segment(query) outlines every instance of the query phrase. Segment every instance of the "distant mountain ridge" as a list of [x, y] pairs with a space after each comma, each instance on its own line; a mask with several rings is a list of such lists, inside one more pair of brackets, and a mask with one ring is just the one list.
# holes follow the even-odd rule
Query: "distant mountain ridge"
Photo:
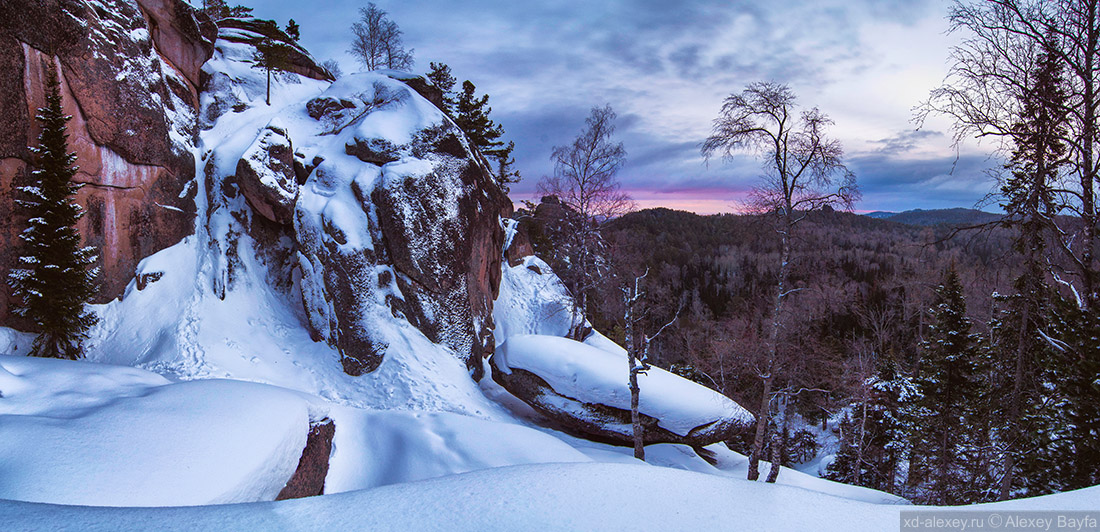
[[932, 209], [928, 210], [914, 209], [898, 213], [885, 211], [873, 211], [862, 215], [872, 218], [891, 221], [908, 225], [921, 226], [950, 225], [974, 225], [998, 221], [1004, 215], [966, 208], [950, 208], [948, 209]]

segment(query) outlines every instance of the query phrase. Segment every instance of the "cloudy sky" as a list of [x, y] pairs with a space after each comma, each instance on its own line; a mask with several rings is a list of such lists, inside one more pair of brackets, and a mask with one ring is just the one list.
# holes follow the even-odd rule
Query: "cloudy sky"
[[[999, 164], [988, 155], [992, 147], [967, 143], [958, 151], [952, 148], [950, 122], [934, 118], [918, 131], [912, 121], [913, 109], [946, 74], [948, 52], [958, 36], [946, 35], [948, 0], [799, 0], [760, 2], [745, 0], [536, 0], [380, 0], [376, 2], [403, 30], [406, 47], [415, 49], [416, 72], [426, 72], [431, 61], [448, 63], [459, 80], [469, 79], [490, 96], [492, 115], [517, 145], [515, 156], [524, 180], [512, 187], [513, 200], [532, 197], [538, 177], [554, 172], [550, 156], [553, 146], [567, 144], [579, 133], [592, 106], [610, 104], [618, 114], [616, 139], [624, 143], [629, 158], [618, 177], [641, 207], [665, 206], [705, 213], [732, 211], [761, 174], [761, 163], [751, 155], [705, 163], [698, 151], [725, 97], [753, 81], [770, 80], [790, 84], [802, 105], [818, 107], [836, 121], [831, 131], [841, 142], [864, 193], [858, 211], [972, 206], [993, 188], [984, 170]], [[284, 23], [292, 17], [301, 25], [302, 43], [320, 60], [337, 59], [346, 73], [360, 68], [347, 52], [351, 25], [366, 1], [316, 0], [307, 5], [297, 0], [242, 1], [258, 16]]]

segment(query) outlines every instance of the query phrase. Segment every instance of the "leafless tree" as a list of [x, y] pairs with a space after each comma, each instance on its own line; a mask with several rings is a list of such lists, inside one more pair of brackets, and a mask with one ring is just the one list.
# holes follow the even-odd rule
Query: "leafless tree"
[[777, 357], [780, 330], [783, 326], [783, 301], [794, 291], [788, 285], [793, 230], [809, 211], [831, 205], [849, 208], [859, 195], [854, 176], [842, 163], [843, 150], [839, 141], [826, 137], [825, 128], [833, 122], [815, 107], [798, 113], [793, 92], [785, 85], [772, 82], [754, 82], [740, 93], [734, 93], [726, 98], [719, 115], [713, 122], [712, 133], [702, 145], [702, 154], [707, 158], [717, 155], [729, 158], [746, 151], [763, 155], [765, 172], [758, 186], [753, 189], [751, 206], [757, 211], [775, 216], [775, 229], [781, 241], [780, 263], [764, 362], [758, 370], [763, 386], [748, 474], [749, 481], [759, 478], [759, 463], [770, 418], [772, 387], [778, 370]]
[[366, 70], [375, 70], [385, 68], [397, 70], [410, 70], [413, 66], [413, 50], [405, 50], [402, 39], [402, 33], [397, 24], [387, 17], [387, 13], [372, 2], [365, 8], [360, 8], [360, 20], [352, 24], [354, 39], [348, 52], [361, 62]]
[[330, 73], [335, 80], [343, 76], [343, 73], [338, 62], [334, 59], [330, 59], [323, 62], [321, 66]]
[[652, 335], [641, 334], [639, 347], [636, 337], [637, 333], [636, 328], [645, 315], [645, 292], [641, 284], [649, 272], [648, 268], [643, 274], [634, 278], [633, 285], [622, 288], [624, 305], [625, 345], [628, 356], [629, 372], [629, 388], [631, 395], [631, 410], [632, 430], [635, 458], [645, 461], [644, 444], [644, 431], [639, 410], [640, 390], [638, 375], [644, 374], [650, 369], [648, 358], [651, 342], [679, 318], [680, 307], [673, 318], [661, 327]]
[[[586, 121], [586, 127], [570, 145], [554, 147], [551, 158], [555, 163], [555, 174], [541, 179], [536, 188], [541, 194], [556, 196], [566, 207], [568, 230], [564, 232], [565, 242], [557, 242], [560, 252], [567, 254], [573, 272], [563, 272], [575, 298], [574, 312], [575, 318], [587, 312], [587, 294], [599, 279], [602, 259], [599, 252], [603, 245], [599, 230], [602, 222], [629, 212], [634, 207], [630, 197], [622, 191], [616, 174], [625, 162], [626, 152], [622, 144], [612, 142], [616, 115], [609, 104], [602, 107], [593, 107]], [[573, 331], [573, 337], [583, 336], [582, 326]]]

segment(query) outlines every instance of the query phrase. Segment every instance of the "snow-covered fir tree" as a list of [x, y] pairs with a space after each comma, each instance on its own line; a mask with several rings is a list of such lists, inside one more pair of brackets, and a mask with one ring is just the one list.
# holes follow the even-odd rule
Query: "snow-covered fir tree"
[[17, 201], [28, 216], [28, 226], [20, 235], [22, 249], [17, 268], [12, 270], [9, 279], [16, 301], [15, 312], [34, 323], [40, 333], [33, 343], [32, 354], [37, 356], [74, 359], [82, 357], [82, 342], [87, 336], [88, 329], [97, 322], [97, 316], [86, 309], [86, 304], [95, 293], [94, 283], [99, 269], [92, 267], [95, 261], [94, 248], [80, 246], [80, 236], [75, 226], [84, 211], [72, 201], [81, 185], [74, 182], [76, 155], [68, 151], [67, 121], [72, 117], [64, 114], [58, 77], [54, 67], [47, 70], [46, 105], [38, 110], [37, 118], [42, 127], [38, 145], [30, 149], [35, 157], [31, 185], [19, 188], [26, 198]]
[[878, 362], [875, 375], [865, 381], [866, 396], [865, 400], [852, 402], [841, 423], [840, 438], [841, 445], [834, 461], [828, 466], [825, 478], [895, 493], [900, 491], [901, 466], [909, 455], [908, 435], [914, 431], [909, 410], [919, 397], [919, 393], [912, 379], [900, 371], [892, 357], [883, 355]]
[[910, 461], [909, 484], [917, 490], [919, 501], [935, 504], [959, 504], [972, 499], [972, 472], [977, 458], [974, 452], [980, 438], [976, 406], [981, 396], [980, 366], [977, 336], [971, 333], [972, 324], [966, 314], [966, 305], [960, 278], [953, 265], [947, 271], [942, 282], [936, 289], [936, 306], [931, 309], [933, 321], [930, 325], [928, 338], [924, 343], [916, 382], [920, 395], [913, 410], [913, 456]]
[[1043, 452], [1050, 454], [1046, 464], [1052, 468], [1051, 491], [1072, 490], [1100, 484], [1100, 471], [1096, 468], [1100, 460], [1100, 318], [1095, 311], [1083, 308], [1074, 300], [1059, 299], [1055, 303], [1050, 332], [1044, 337], [1053, 347], [1052, 355], [1045, 360], [1041, 385], [1045, 393], [1043, 399], [1058, 411], [1056, 419], [1052, 420], [1056, 433], [1044, 439], [1048, 446]]

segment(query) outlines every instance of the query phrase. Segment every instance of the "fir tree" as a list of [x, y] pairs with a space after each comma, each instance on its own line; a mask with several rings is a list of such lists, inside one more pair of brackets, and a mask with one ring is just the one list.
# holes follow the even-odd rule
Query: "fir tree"
[[462, 91], [455, 102], [454, 109], [454, 120], [470, 141], [484, 156], [497, 162], [496, 182], [506, 189], [508, 184], [519, 181], [519, 174], [513, 170], [514, 159], [510, 158], [515, 146], [512, 141], [506, 145], [500, 139], [504, 133], [503, 127], [493, 122], [489, 116], [492, 110], [488, 105], [489, 96], [487, 94], [480, 97], [475, 96], [476, 86], [467, 79], [462, 85]]
[[966, 315], [966, 306], [959, 277], [953, 264], [936, 290], [937, 306], [931, 310], [934, 322], [930, 325], [929, 339], [924, 343], [917, 383], [921, 395], [916, 406], [913, 445], [918, 465], [916, 478], [924, 492], [920, 498], [925, 502], [936, 504], [956, 504], [967, 502], [967, 483], [976, 437], [974, 407], [980, 396], [979, 363], [976, 336], [970, 333], [972, 324]]
[[290, 19], [285, 29], [285, 32], [293, 41], [298, 42], [300, 39], [300, 28], [298, 24], [292, 19]]
[[432, 84], [441, 90], [443, 94], [444, 107], [443, 111], [450, 115], [454, 114], [455, 102], [454, 87], [456, 83], [456, 78], [452, 75], [450, 67], [444, 63], [430, 62], [430, 70], [427, 77]]
[[1042, 385], [1046, 391], [1046, 399], [1056, 411], [1060, 419], [1051, 424], [1057, 433], [1048, 438], [1051, 446], [1043, 451], [1048, 454], [1047, 465], [1053, 468], [1053, 489], [1057, 491], [1083, 488], [1100, 483], [1100, 473], [1096, 466], [1100, 461], [1100, 371], [1100, 315], [1079, 306], [1077, 302], [1059, 298], [1055, 302], [1051, 325], [1052, 333], [1045, 338], [1053, 348], [1052, 356], [1046, 360]]
[[919, 396], [911, 379], [898, 371], [894, 362], [889, 356], [882, 356], [879, 361], [875, 375], [866, 380], [866, 400], [851, 402], [850, 411], [858, 416], [854, 420], [847, 411], [841, 422], [841, 445], [834, 461], [827, 469], [826, 478], [889, 492], [897, 492], [898, 467], [908, 455], [907, 435], [916, 431], [908, 413], [908, 408]]
[[204, 4], [203, 11], [216, 22], [223, 19], [230, 18], [241, 18], [250, 16], [253, 10], [250, 8], [238, 5], [234, 6], [230, 6], [223, 0], [204, 0]]
[[35, 323], [40, 332], [32, 347], [32, 354], [37, 356], [72, 359], [80, 358], [83, 352], [82, 341], [87, 338], [87, 330], [97, 322], [97, 317], [84, 307], [95, 293], [94, 281], [98, 271], [92, 266], [96, 259], [93, 247], [80, 247], [80, 236], [75, 225], [84, 213], [71, 199], [81, 186], [74, 182], [76, 156], [67, 149], [67, 122], [71, 117], [64, 114], [57, 72], [51, 67], [47, 72], [46, 105], [38, 110], [37, 118], [42, 127], [38, 146], [31, 149], [35, 157], [32, 185], [19, 188], [29, 199], [17, 201], [28, 215], [28, 228], [21, 233], [22, 253], [18, 260], [20, 267], [12, 270], [9, 279], [16, 301], [15, 312]]

